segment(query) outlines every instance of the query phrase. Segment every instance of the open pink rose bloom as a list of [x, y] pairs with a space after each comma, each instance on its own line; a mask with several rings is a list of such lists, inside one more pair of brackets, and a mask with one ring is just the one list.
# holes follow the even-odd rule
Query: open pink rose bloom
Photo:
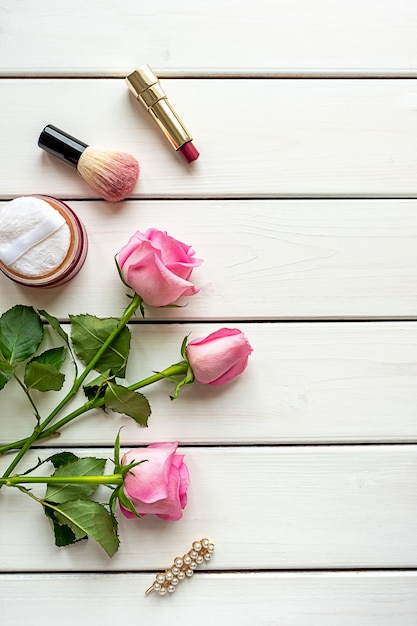
[[117, 258], [123, 279], [143, 300], [148, 305], [157, 307], [172, 304], [181, 296], [190, 296], [198, 293], [199, 289], [188, 280], [193, 269], [201, 264], [202, 260], [195, 258], [195, 252], [191, 247], [171, 237], [165, 232], [152, 228], [143, 233], [137, 231], [120, 251]]
[[[178, 443], [156, 443], [143, 448], [138, 448], [125, 453], [121, 460], [122, 466], [138, 461], [144, 461], [129, 471], [126, 475], [124, 481], [124, 489], [125, 493], [132, 503], [136, 511], [141, 515], [154, 514], [167, 521], [175, 521], [180, 519], [187, 502], [187, 490], [189, 483], [189, 475], [187, 467], [183, 461], [183, 455], [176, 454]], [[135, 518], [134, 514], [120, 504], [121, 512], [128, 518]]]
[[203, 338], [195, 339], [188, 343], [186, 350], [187, 357], [195, 377], [200, 383], [214, 385], [221, 385], [233, 379], [244, 371], [248, 363], [248, 358], [253, 350], [246, 336], [238, 329], [223, 328]]

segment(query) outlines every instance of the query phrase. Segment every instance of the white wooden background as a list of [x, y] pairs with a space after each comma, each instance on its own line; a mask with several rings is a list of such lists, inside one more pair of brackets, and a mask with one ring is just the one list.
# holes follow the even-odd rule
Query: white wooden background
[[[117, 620], [165, 625], [169, 622], [254, 626], [416, 626], [417, 622], [417, 149], [417, 5], [414, 0], [215, 0], [209, 1], [77, 0], [0, 0], [0, 202], [26, 193], [46, 193], [67, 200], [89, 229], [90, 251], [82, 272], [67, 286], [45, 291], [26, 290], [3, 278], [0, 287], [1, 312], [18, 303], [32, 304], [66, 320], [69, 313], [120, 314], [126, 293], [114, 269], [113, 256], [135, 230], [156, 226], [193, 245], [205, 263], [192, 274], [202, 290], [181, 309], [149, 310], [146, 321], [131, 324], [135, 342], [127, 377], [131, 382], [176, 360], [183, 335], [200, 336], [227, 324], [244, 329], [255, 349], [246, 372], [227, 387], [212, 389], [194, 384], [172, 404], [168, 382], [146, 391], [154, 409], [148, 430], [123, 417], [98, 412], [63, 431], [61, 438], [34, 449], [31, 459], [50, 453], [52, 447], [109, 456], [116, 431], [123, 424], [123, 446], [178, 439], [191, 470], [190, 500], [182, 520], [172, 525], [150, 517], [139, 523], [120, 519], [122, 546], [112, 561], [93, 543], [57, 550], [42, 512], [16, 491], [3, 489], [0, 498], [0, 609], [3, 623], [42, 625], [46, 615], [59, 615], [60, 624], [113, 624]], [[71, 168], [39, 150], [36, 139], [46, 123], [56, 124], [91, 144], [124, 149], [136, 155], [143, 170], [132, 198], [113, 206], [97, 199]], [[142, 63], [149, 63], [161, 77], [173, 103], [194, 135], [201, 158], [189, 167], [167, 144], [129, 94], [122, 78]], [[204, 534], [217, 544], [213, 561], [169, 598], [142, 595], [157, 572]], [[12, 385], [0, 393], [1, 440], [24, 437], [30, 429], [30, 412]], [[45, 398], [42, 405], [46, 411], [54, 398]]]

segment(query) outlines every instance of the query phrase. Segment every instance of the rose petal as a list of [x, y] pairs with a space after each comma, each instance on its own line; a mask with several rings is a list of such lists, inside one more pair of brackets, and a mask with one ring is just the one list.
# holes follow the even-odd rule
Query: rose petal
[[238, 375], [246, 368], [248, 361], [248, 357], [252, 351], [252, 349], [245, 335], [238, 329], [229, 329], [225, 328], [215, 332], [204, 338], [199, 338], [188, 343], [186, 350], [187, 356], [196, 379], [203, 384], [223, 384]]
[[214, 386], [218, 386], [226, 383], [230, 381], [242, 373], [246, 369], [248, 362], [248, 356], [240, 358], [229, 370], [228, 370], [218, 378], [207, 384]]
[[141, 246], [142, 242], [145, 241], [145, 235], [139, 231], [135, 231], [137, 232], [131, 237], [126, 245], [122, 247], [118, 255], [118, 263], [120, 268], [122, 268], [129, 256], [136, 250]]
[[200, 290], [188, 281], [194, 267], [201, 264], [202, 260], [195, 258], [195, 252], [191, 247], [170, 236], [164, 231], [151, 228], [144, 233], [137, 231], [120, 251], [117, 260], [124, 282], [140, 295], [146, 304], [153, 306], [165, 306], [173, 303], [181, 296], [192, 296]]
[[182, 510], [183, 508], [180, 495], [181, 480], [180, 479], [180, 472], [178, 468], [172, 465], [170, 471], [167, 497], [154, 502], [144, 502], [135, 498], [131, 498], [133, 504], [135, 508], [141, 515], [154, 514], [167, 521], [176, 521], [182, 517]]
[[242, 331], [236, 328], [222, 328], [216, 331], [215, 331], [207, 336], [194, 339], [194, 340], [190, 341], [188, 345], [199, 345], [208, 343], [212, 343], [214, 340], [237, 335], [243, 335]]
[[[183, 461], [183, 455], [176, 454], [178, 442], [173, 442], [152, 444], [148, 447], [129, 451], [122, 458], [123, 465], [139, 460], [148, 459], [148, 462], [133, 468], [125, 477], [124, 485], [125, 491], [133, 506], [140, 515], [154, 514], [167, 521], [174, 521], [182, 518], [182, 510], [188, 501], [186, 493], [189, 483], [189, 477], [188, 470]], [[122, 513], [130, 519], [136, 517], [119, 502]]]
[[133, 288], [143, 299], [145, 303], [151, 306], [165, 306], [174, 303], [181, 295], [192, 295], [198, 292], [199, 288], [169, 271], [158, 258], [157, 256], [152, 253], [143, 258], [137, 263], [130, 263], [127, 272], [122, 269], [122, 273], [127, 284]]
[[168, 478], [166, 468], [167, 461], [172, 462], [172, 458], [177, 448], [177, 444], [170, 444], [170, 446], [162, 447], [157, 447], [133, 450], [125, 454], [122, 459], [122, 466], [137, 461], [145, 461], [126, 474], [124, 482], [126, 492], [129, 497], [137, 499], [143, 502], [149, 503], [166, 498], [168, 495]]
[[191, 247], [168, 235], [166, 231], [162, 231], [155, 229], [148, 229], [145, 234], [148, 240], [152, 242], [153, 246], [157, 248], [161, 251], [161, 257], [164, 263], [166, 264], [174, 262], [187, 262], [195, 254]]

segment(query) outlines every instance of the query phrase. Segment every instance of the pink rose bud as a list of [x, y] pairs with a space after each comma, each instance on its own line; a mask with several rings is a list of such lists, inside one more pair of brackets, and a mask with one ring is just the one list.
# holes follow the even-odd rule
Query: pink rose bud
[[[124, 491], [136, 510], [141, 515], [154, 514], [167, 521], [175, 521], [180, 519], [187, 502], [187, 489], [189, 485], [189, 475], [187, 467], [183, 461], [183, 455], [176, 454], [178, 442], [173, 443], [160, 443], [152, 444], [144, 448], [138, 448], [125, 453], [121, 460], [121, 466], [140, 461], [144, 461], [127, 472], [124, 479]], [[136, 516], [119, 502], [122, 513], [128, 518], [132, 518]]]
[[200, 383], [214, 385], [221, 385], [231, 380], [243, 372], [247, 366], [249, 354], [253, 351], [248, 340], [242, 332], [238, 329], [223, 328], [203, 338], [196, 339], [188, 343], [186, 350], [187, 357], [195, 377]]
[[157, 307], [172, 304], [181, 296], [192, 296], [200, 289], [188, 281], [193, 268], [201, 264], [202, 260], [195, 258], [195, 252], [191, 247], [171, 237], [167, 233], [152, 228], [143, 233], [137, 231], [120, 251], [117, 258], [123, 279], [143, 300], [148, 305]]

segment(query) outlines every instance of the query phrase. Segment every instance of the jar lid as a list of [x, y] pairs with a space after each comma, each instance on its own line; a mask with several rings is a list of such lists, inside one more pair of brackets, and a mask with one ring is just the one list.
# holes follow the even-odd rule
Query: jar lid
[[0, 261], [9, 269], [24, 277], [40, 277], [51, 273], [63, 263], [71, 245], [71, 234], [69, 226], [63, 216], [46, 200], [33, 196], [23, 196], [14, 199], [0, 207]]

